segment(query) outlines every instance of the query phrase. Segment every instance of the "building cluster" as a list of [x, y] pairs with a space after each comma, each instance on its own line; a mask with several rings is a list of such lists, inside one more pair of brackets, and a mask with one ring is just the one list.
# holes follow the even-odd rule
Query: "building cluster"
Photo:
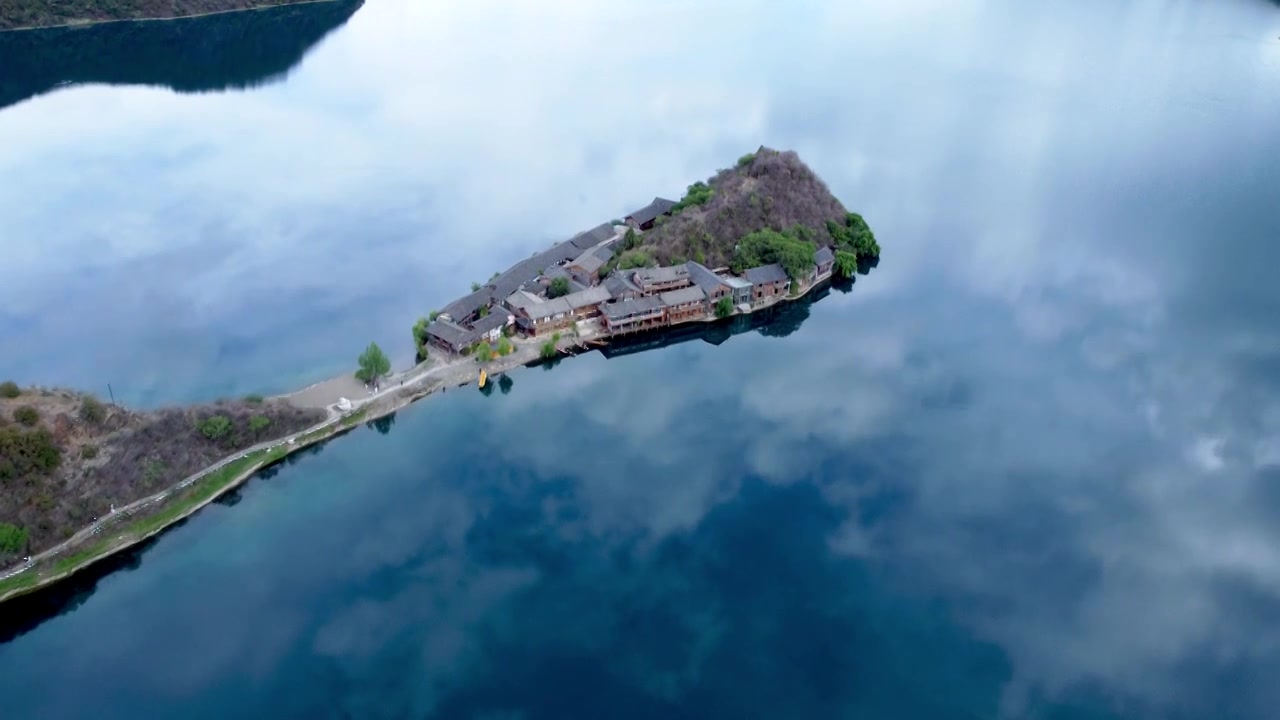
[[[780, 299], [791, 292], [792, 280], [779, 264], [746, 269], [739, 277], [722, 268], [713, 270], [693, 261], [674, 266], [616, 270], [601, 282], [598, 272], [613, 258], [614, 248], [629, 228], [641, 232], [652, 228], [658, 217], [671, 214], [676, 202], [659, 198], [626, 217], [623, 225], [602, 224], [519, 263], [495, 277], [482, 288], [444, 307], [427, 328], [429, 342], [437, 348], [456, 354], [482, 341], [495, 341], [505, 331], [536, 337], [551, 335], [584, 320], [598, 324], [598, 332], [607, 337], [713, 318], [716, 305], [726, 297], [736, 313], [746, 313]], [[828, 246], [816, 250], [812, 271], [801, 281], [805, 287], [831, 276], [835, 255]], [[550, 298], [549, 290], [558, 278], [564, 278], [569, 293]]]

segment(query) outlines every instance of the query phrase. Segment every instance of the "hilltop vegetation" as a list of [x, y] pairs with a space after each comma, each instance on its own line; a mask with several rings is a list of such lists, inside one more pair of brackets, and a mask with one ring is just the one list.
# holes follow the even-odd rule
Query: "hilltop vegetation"
[[21, 389], [11, 383], [0, 383], [0, 566], [7, 565], [29, 551], [37, 552], [56, 544], [110, 511], [170, 486], [235, 451], [312, 426], [325, 418], [322, 410], [302, 410], [282, 402], [252, 398], [203, 406], [139, 413], [106, 404], [89, 395], [57, 390]]
[[712, 267], [729, 266], [736, 270], [777, 262], [795, 278], [812, 266], [813, 251], [820, 245], [832, 245], [839, 251], [865, 259], [879, 257], [879, 246], [862, 216], [849, 212], [831, 193], [824, 182], [791, 151], [782, 152], [762, 147], [755, 153], [741, 157], [734, 168], [722, 170], [707, 181], [694, 183], [676, 206], [671, 217], [660, 218], [656, 226], [632, 242], [618, 267], [628, 264], [672, 264], [691, 259]]
[[28, 28], [118, 20], [151, 19], [171, 18], [298, 3], [307, 0], [0, 0], [0, 29]]

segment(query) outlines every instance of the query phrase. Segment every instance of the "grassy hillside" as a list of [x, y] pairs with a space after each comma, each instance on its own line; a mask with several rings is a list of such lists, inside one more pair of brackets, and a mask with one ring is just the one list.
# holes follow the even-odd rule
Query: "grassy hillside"
[[113, 503], [118, 508], [168, 487], [237, 450], [305, 429], [325, 419], [323, 410], [301, 410], [283, 402], [252, 399], [186, 408], [140, 413], [103, 403], [91, 396], [60, 390], [21, 389], [10, 382], [0, 384], [0, 567], [9, 564], [29, 550], [36, 553], [59, 542], [109, 512]]
[[712, 266], [733, 266], [737, 268], [770, 262], [783, 262], [787, 256], [795, 260], [788, 269], [798, 269], [819, 245], [832, 245], [867, 258], [878, 256], [879, 250], [869, 229], [858, 215], [849, 213], [823, 182], [793, 151], [782, 152], [762, 147], [756, 152], [742, 157], [733, 168], [722, 170], [707, 181], [692, 184], [671, 217], [661, 218], [653, 229], [628, 239], [630, 249], [619, 258], [619, 267], [653, 264], [673, 264], [690, 259]]
[[226, 11], [291, 4], [308, 0], [0, 0], [0, 30], [50, 26], [103, 21], [154, 18], [171, 18]]

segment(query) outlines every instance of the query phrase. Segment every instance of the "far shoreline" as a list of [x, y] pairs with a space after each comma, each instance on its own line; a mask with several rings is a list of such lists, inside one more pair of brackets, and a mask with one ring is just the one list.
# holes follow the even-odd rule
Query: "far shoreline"
[[34, 25], [0, 29], [0, 34], [62, 29], [79, 29], [126, 23], [156, 23], [198, 19], [232, 14], [264, 11], [291, 7], [343, 2], [348, 0], [299, 0], [292, 2], [265, 5], [254, 7], [232, 9], [166, 17], [154, 17], [120, 18], [99, 20], [87, 19], [73, 22], [44, 25]]

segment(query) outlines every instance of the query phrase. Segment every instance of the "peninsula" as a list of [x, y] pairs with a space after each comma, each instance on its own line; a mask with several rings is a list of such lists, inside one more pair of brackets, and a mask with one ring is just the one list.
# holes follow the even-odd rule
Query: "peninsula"
[[0, 0], [0, 30], [24, 29], [89, 24], [114, 21], [180, 18], [311, 2], [329, 2], [334, 0], [115, 0], [109, 3], [96, 0]]
[[633, 339], [645, 332], [658, 336], [672, 327], [739, 319], [799, 299], [834, 278], [849, 278], [876, 265], [881, 250], [862, 216], [849, 212], [795, 153], [760, 148], [706, 181], [692, 184], [680, 201], [658, 198], [618, 219], [577, 234], [496, 274], [486, 284], [472, 283], [471, 292], [420, 319], [412, 330], [420, 362], [397, 375], [376, 343], [359, 356], [359, 370], [278, 398], [250, 397], [187, 408], [138, 413], [84, 393], [0, 384], [0, 601], [44, 587], [157, 534], [291, 453], [375, 420], [441, 389], [476, 383], [518, 367], [554, 359], [575, 349], [610, 349], [611, 344], [645, 347]]

